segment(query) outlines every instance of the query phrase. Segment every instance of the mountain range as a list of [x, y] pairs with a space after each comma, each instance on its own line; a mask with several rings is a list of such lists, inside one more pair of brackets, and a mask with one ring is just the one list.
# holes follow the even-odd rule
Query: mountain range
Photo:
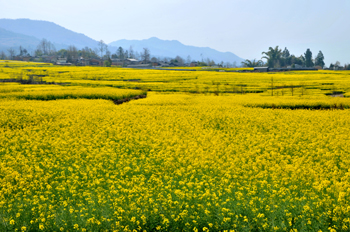
[[[58, 50], [73, 45], [80, 49], [84, 47], [97, 48], [98, 43], [99, 42], [83, 34], [72, 31], [56, 24], [52, 22], [26, 19], [0, 19], [0, 50], [6, 51], [9, 48], [18, 48], [20, 45], [30, 51], [34, 51], [39, 42], [44, 38], [53, 43]], [[200, 60], [209, 58], [217, 63], [222, 62], [235, 62], [238, 64], [244, 60], [231, 52], [221, 52], [208, 47], [198, 47], [185, 45], [176, 40], [162, 40], [155, 37], [142, 40], [128, 40], [124, 39], [109, 43], [108, 47], [113, 54], [119, 46], [129, 50], [131, 45], [135, 52], [142, 52], [144, 48], [149, 48], [152, 57], [169, 57], [173, 58], [179, 56], [185, 59], [190, 56], [192, 60]]]

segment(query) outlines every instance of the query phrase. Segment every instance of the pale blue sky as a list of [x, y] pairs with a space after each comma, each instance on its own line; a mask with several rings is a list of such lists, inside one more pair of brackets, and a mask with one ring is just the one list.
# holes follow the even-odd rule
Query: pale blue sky
[[325, 55], [326, 63], [334, 62], [338, 60], [342, 63], [350, 63], [350, 0], [287, 0], [219, 0], [213, 1], [201, 0], [134, 0], [130, 1], [92, 0], [61, 0], [57, 1], [45, 0], [18, 0], [14, 1], [0, 0], [0, 18], [25, 18], [50, 21], [69, 29], [86, 35], [97, 40], [103, 39], [107, 43], [121, 39], [146, 39], [154, 36], [161, 39], [178, 40], [187, 45], [209, 47], [222, 51], [230, 51], [243, 58], [252, 59], [261, 59], [261, 51], [267, 51], [270, 46], [287, 47], [292, 54], [300, 55], [310, 48], [315, 57], [320, 49]]

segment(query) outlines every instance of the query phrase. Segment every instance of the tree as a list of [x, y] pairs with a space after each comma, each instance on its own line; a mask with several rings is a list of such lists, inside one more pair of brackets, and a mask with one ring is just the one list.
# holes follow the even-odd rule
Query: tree
[[141, 53], [141, 57], [144, 63], [148, 63], [150, 59], [150, 52], [148, 48], [143, 48], [143, 52]]
[[55, 46], [49, 41], [44, 38], [44, 39], [41, 40], [37, 46], [37, 49], [35, 53], [37, 54], [44, 55], [51, 55], [55, 53], [56, 51]]
[[293, 64], [291, 62], [291, 58], [289, 50], [285, 47], [285, 48], [282, 53], [282, 66], [285, 66]]
[[110, 59], [111, 55], [111, 53], [107, 48], [105, 55], [106, 58], [109, 59]]
[[81, 56], [85, 59], [94, 58], [98, 58], [98, 56], [95, 51], [94, 51], [90, 48], [86, 46], [87, 47], [83, 48], [80, 52], [79, 50], [80, 57]]
[[110, 57], [108, 57], [108, 59], [104, 61], [104, 66], [107, 67], [111, 67], [112, 61]]
[[177, 59], [177, 63], [181, 66], [185, 65], [184, 64], [184, 59], [181, 57], [177, 55], [175, 58], [176, 61]]
[[107, 49], [107, 45], [105, 44], [103, 40], [100, 40], [98, 43], [98, 49], [100, 53], [100, 57], [102, 60], [103, 56], [104, 51], [108, 50]]
[[261, 60], [256, 61], [255, 59], [251, 61], [251, 60], [246, 59], [245, 61], [241, 62], [242, 66], [245, 67], [256, 67], [263, 66], [263, 61]]
[[188, 55], [186, 61], [186, 63], [190, 64], [192, 60], [191, 61], [191, 57], [192, 56]]
[[66, 49], [62, 49], [60, 50], [56, 53], [58, 57], [62, 58], [67, 57], [67, 50]]
[[334, 65], [336, 68], [340, 67], [340, 65], [341, 65], [339, 61], [336, 61]]
[[125, 52], [124, 54], [124, 49], [121, 47], [120, 46], [117, 50], [116, 54], [119, 59], [124, 60]]
[[158, 59], [156, 57], [152, 57], [151, 60], [151, 62], [156, 63], [154, 62], [158, 62]]
[[136, 59], [140, 59], [141, 56], [139, 52], [137, 50], [134, 54], [134, 58]]
[[324, 67], [325, 65], [324, 60], [324, 56], [322, 52], [320, 50], [319, 52], [315, 59], [315, 65], [318, 66]]
[[129, 57], [131, 58], [135, 58], [134, 51], [132, 46], [130, 46], [129, 51]]
[[265, 52], [262, 52], [263, 55], [266, 55], [261, 58], [263, 59], [267, 59], [267, 63], [268, 67], [272, 68], [281, 66], [280, 65], [280, 63], [282, 52], [280, 48], [279, 50], [279, 46], [274, 47], [276, 48], [269, 47], [269, 51]]
[[305, 55], [305, 66], [308, 67], [313, 67], [314, 65], [313, 61], [312, 60], [312, 53], [309, 48], [308, 48], [304, 55]]
[[125, 50], [124, 54], [124, 58], [127, 59], [129, 58], [129, 54], [128, 50]]
[[6, 60], [6, 56], [5, 52], [1, 51], [0, 54], [0, 60]]
[[23, 50], [21, 45], [19, 48], [20, 53], [19, 56], [23, 56]]
[[11, 57], [9, 57], [11, 61], [15, 55], [15, 50], [12, 48], [10, 48], [8, 49], [7, 50], [10, 56]]
[[67, 62], [72, 63], [76, 63], [76, 62], [78, 58], [78, 51], [76, 47], [72, 45], [68, 47], [66, 55], [67, 57]]

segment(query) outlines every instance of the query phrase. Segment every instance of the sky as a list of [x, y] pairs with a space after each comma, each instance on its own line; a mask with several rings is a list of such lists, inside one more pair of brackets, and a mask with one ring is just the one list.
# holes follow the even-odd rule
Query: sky
[[24, 18], [49, 21], [79, 33], [82, 33], [96, 40], [103, 40], [108, 43], [122, 39], [147, 39], [151, 37], [156, 37], [167, 40], [177, 40], [184, 44], [201, 47], [209, 47], [224, 52], [229, 51], [245, 59], [261, 59], [263, 51], [267, 51], [271, 47], [278, 46], [283, 49], [287, 47], [291, 54], [298, 56], [305, 53], [306, 49], [311, 48], [314, 58], [320, 50], [325, 56], [326, 65], [338, 61], [342, 64], [350, 62], [350, 0], [258, 0], [218, 0], [214, 1], [204, 0], [121, 0], [61, 0], [57, 1], [39, 0], [18, 0], [14, 1], [0, 0], [0, 18], [7, 18], [11, 19]]

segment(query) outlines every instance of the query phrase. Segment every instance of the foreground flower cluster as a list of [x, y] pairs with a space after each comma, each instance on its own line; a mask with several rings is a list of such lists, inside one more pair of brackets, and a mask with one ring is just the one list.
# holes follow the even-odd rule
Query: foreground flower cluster
[[0, 106], [0, 231], [173, 231], [347, 231], [350, 227], [350, 136], [350, 110], [307, 110], [267, 109], [244, 107], [248, 102], [257, 103], [264, 101], [261, 97], [253, 95], [233, 96], [214, 96], [179, 94], [153, 94], [144, 99], [117, 106], [106, 100], [77, 100], [33, 101], [2, 99]]

